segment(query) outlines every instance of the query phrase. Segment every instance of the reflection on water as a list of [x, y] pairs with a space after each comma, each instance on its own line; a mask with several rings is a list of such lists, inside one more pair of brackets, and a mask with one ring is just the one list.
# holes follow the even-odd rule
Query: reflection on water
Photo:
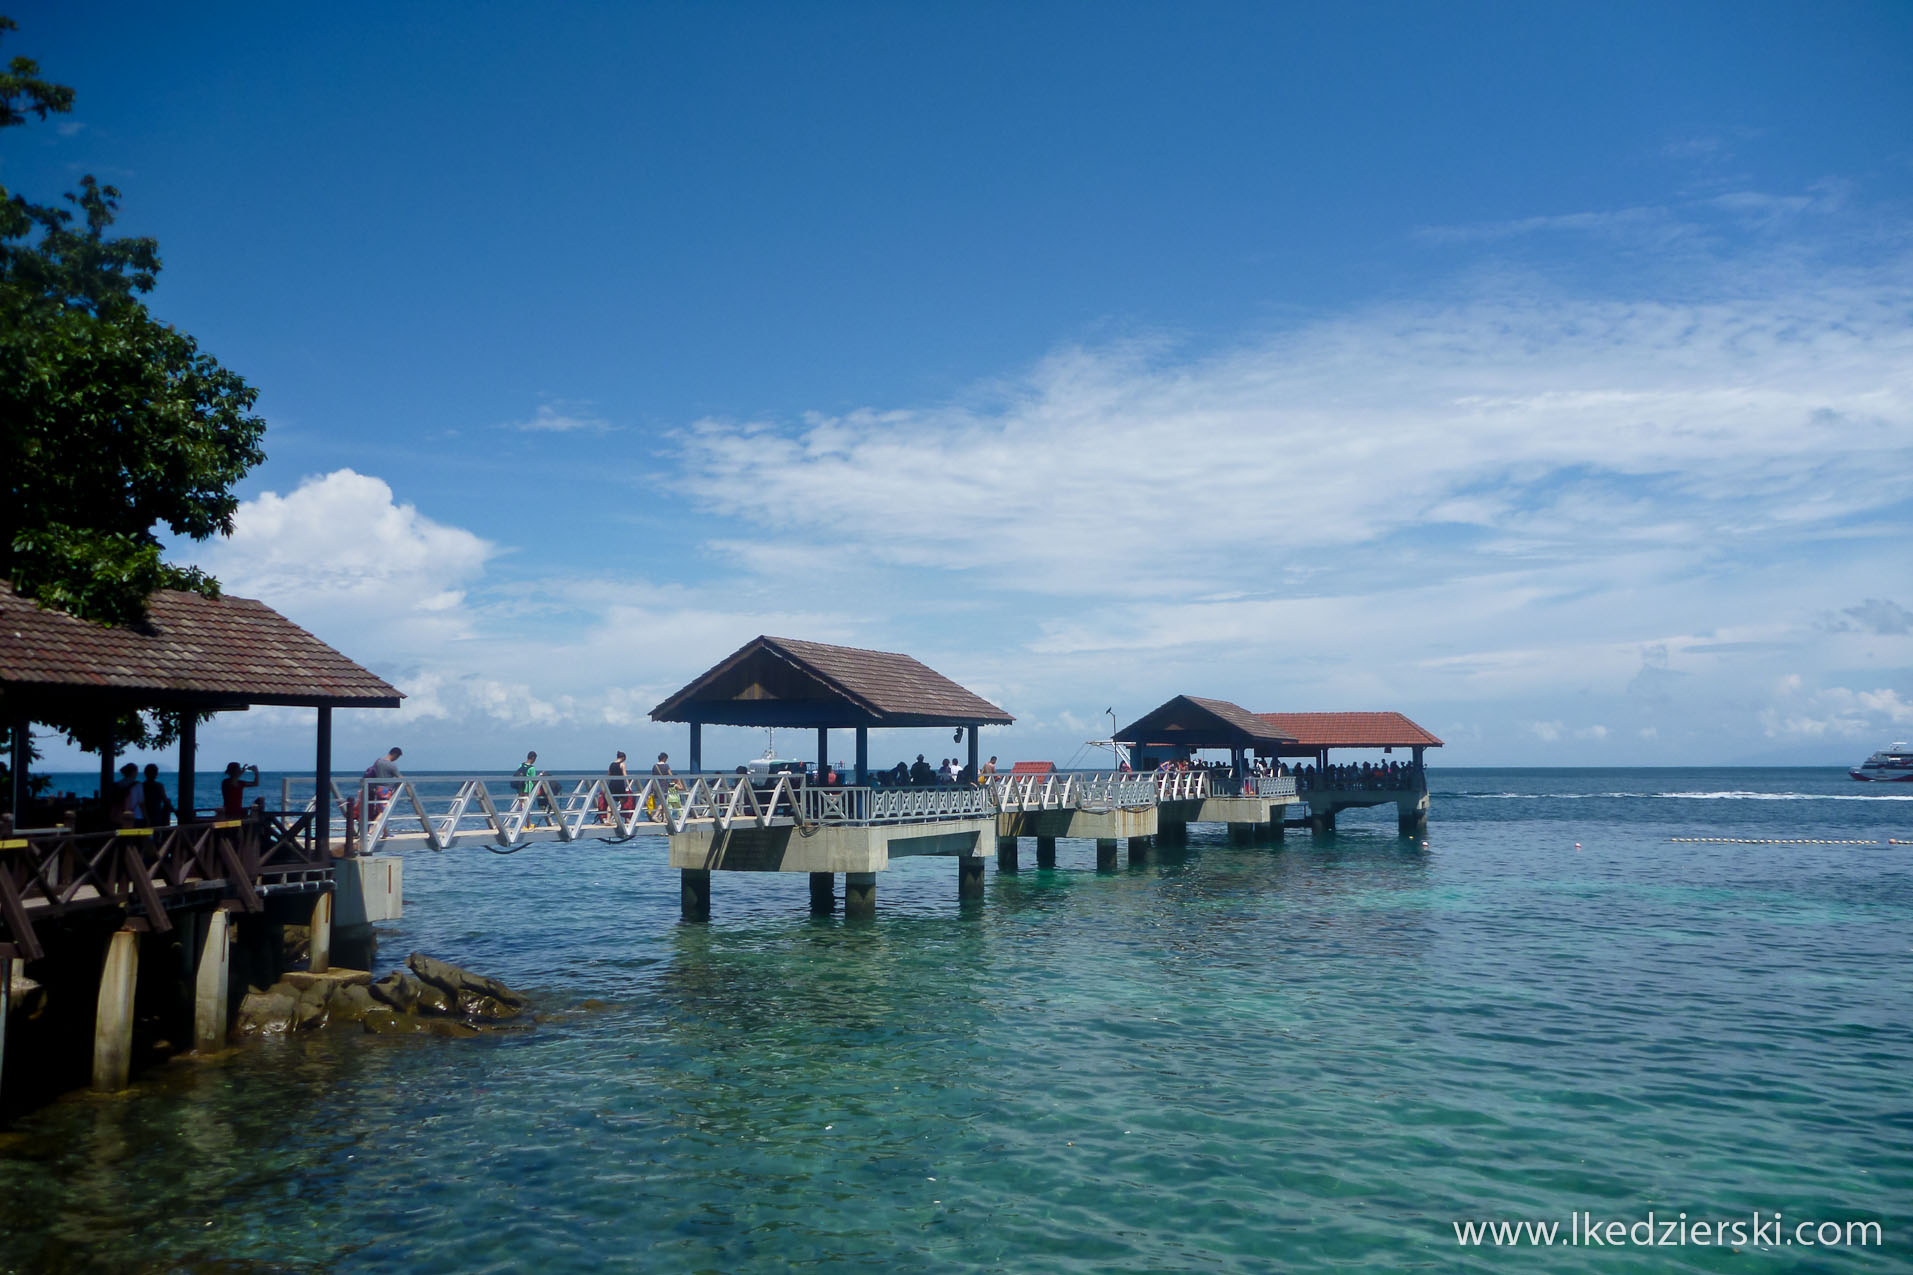
[[[337, 1037], [279, 1042], [161, 1071], [130, 1098], [79, 1097], [37, 1114], [0, 1141], [0, 1269], [19, 1272], [667, 1270], [1261, 1270], [1455, 1264], [1449, 1218], [1679, 1210], [1881, 1219], [1898, 1235], [1913, 1179], [1904, 1113], [1913, 999], [1902, 973], [1913, 900], [1904, 854], [1810, 847], [1669, 846], [1735, 809], [1739, 836], [1775, 835], [1793, 803], [1660, 802], [1608, 820], [1555, 774], [1512, 772], [1478, 786], [1565, 796], [1544, 819], [1437, 808], [1428, 849], [1350, 817], [1334, 839], [1237, 849], [1203, 829], [1150, 864], [1097, 874], [1093, 842], [1061, 842], [1056, 868], [993, 876], [982, 908], [958, 908], [948, 860], [903, 862], [881, 879], [876, 924], [809, 918], [804, 877], [717, 877], [710, 926], [679, 924], [676, 881], [655, 838], [515, 855], [410, 855], [407, 920], [385, 949], [448, 955], [531, 990], [544, 1014], [536, 1030], [469, 1041]], [[1549, 1269], [1594, 1270], [1601, 1260], [1584, 1250], [1550, 1254]], [[1753, 772], [1709, 779], [1722, 792], [1769, 782]], [[1891, 1269], [1888, 1250], [1846, 1258], [1855, 1269]], [[1778, 775], [1773, 791], [1806, 791], [1800, 775]], [[1623, 792], [1609, 775], [1584, 789]]]

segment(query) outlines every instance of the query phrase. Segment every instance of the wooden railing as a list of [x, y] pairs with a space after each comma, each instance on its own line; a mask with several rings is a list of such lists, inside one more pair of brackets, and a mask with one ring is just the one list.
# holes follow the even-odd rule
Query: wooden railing
[[312, 843], [310, 812], [284, 813], [254, 810], [241, 819], [204, 821], [160, 828], [135, 828], [80, 834], [67, 829], [22, 830], [0, 841], [0, 958], [39, 959], [44, 953], [35, 925], [79, 911], [119, 909], [134, 915], [143, 927], [161, 933], [172, 929], [167, 905], [208, 894], [235, 900], [244, 911], [260, 911], [265, 894], [292, 886], [305, 887], [331, 879], [331, 859]]

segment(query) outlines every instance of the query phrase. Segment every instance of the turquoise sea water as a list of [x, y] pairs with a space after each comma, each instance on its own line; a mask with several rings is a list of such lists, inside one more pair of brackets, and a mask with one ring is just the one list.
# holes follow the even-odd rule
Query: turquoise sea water
[[[1909, 1270], [1913, 1259], [1913, 846], [1675, 844], [1673, 837], [1913, 839], [1913, 792], [1862, 787], [1834, 770], [1436, 770], [1428, 846], [1396, 838], [1391, 808], [1347, 814], [1333, 839], [1237, 849], [1207, 825], [1151, 865], [1096, 873], [1093, 842], [1061, 842], [1057, 870], [991, 876], [983, 903], [959, 907], [950, 860], [905, 860], [880, 877], [876, 923], [809, 918], [803, 877], [718, 875], [710, 925], [683, 925], [662, 841], [407, 854], [405, 920], [385, 935], [382, 966], [424, 949], [529, 990], [546, 1013], [535, 1029], [464, 1042], [339, 1036], [277, 1041], [150, 1074], [129, 1097], [62, 1100], [0, 1138], [0, 1271], [931, 1271], [1644, 1270]], [[1456, 1219], [1636, 1221], [1655, 1216], [1881, 1222], [1886, 1243], [1874, 1248], [1459, 1248]]]

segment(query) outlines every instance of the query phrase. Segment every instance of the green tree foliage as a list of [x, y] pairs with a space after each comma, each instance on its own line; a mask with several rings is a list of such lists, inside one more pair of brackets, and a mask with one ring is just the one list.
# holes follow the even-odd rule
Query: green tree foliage
[[[62, 204], [38, 204], [0, 185], [0, 456], [5, 456], [6, 499], [0, 503], [0, 575], [17, 593], [82, 618], [109, 625], [139, 625], [152, 591], [180, 587], [217, 596], [217, 582], [199, 571], [163, 562], [158, 528], [198, 540], [230, 533], [237, 502], [232, 486], [262, 459], [263, 420], [251, 412], [258, 392], [199, 348], [192, 337], [153, 317], [140, 298], [152, 290], [162, 264], [153, 238], [110, 236], [121, 194], [87, 175]], [[73, 90], [41, 79], [33, 59], [15, 56], [0, 71], [0, 132], [72, 110]], [[164, 744], [177, 737], [177, 714], [127, 715], [106, 739], [98, 722], [54, 722], [85, 747]], [[0, 15], [0, 40], [18, 27]]]
[[[139, 298], [152, 290], [161, 265], [156, 242], [149, 238], [110, 236], [120, 192], [87, 176], [62, 206], [34, 203], [0, 185], [0, 427], [7, 464], [7, 500], [0, 507], [0, 575], [20, 594], [86, 619], [109, 624], [138, 624], [154, 589], [187, 588], [217, 595], [217, 583], [199, 572], [163, 562], [157, 528], [199, 540], [230, 533], [237, 502], [231, 487], [262, 459], [263, 420], [251, 413], [257, 391], [200, 349], [192, 337], [153, 317]], [[0, 75], [0, 130], [71, 109], [72, 90], [42, 80], [33, 60], [15, 56]], [[0, 36], [17, 27], [0, 17]]]

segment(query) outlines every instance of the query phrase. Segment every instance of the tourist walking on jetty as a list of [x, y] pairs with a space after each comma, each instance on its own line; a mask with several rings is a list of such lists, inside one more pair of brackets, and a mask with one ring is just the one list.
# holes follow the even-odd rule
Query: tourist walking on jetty
[[556, 815], [548, 795], [538, 781], [542, 773], [536, 765], [538, 754], [534, 751], [528, 751], [525, 761], [513, 772], [517, 782], [518, 801], [515, 805], [522, 803], [522, 807], [528, 810], [532, 796], [536, 792], [539, 807], [548, 812], [548, 824]]
[[[607, 768], [607, 774], [610, 778], [607, 783], [609, 798], [617, 800], [620, 809], [627, 813], [632, 809], [632, 803], [628, 795], [630, 790], [628, 775], [627, 755], [624, 751], [618, 750], [614, 760]], [[608, 813], [610, 804], [608, 799], [602, 808]]]
[[[398, 780], [403, 778], [396, 763], [403, 754], [400, 747], [394, 746], [362, 771], [362, 779], [385, 779]], [[375, 823], [393, 793], [390, 785], [378, 784], [370, 789], [370, 814], [364, 816]], [[347, 804], [345, 834], [348, 845], [353, 841], [355, 824], [362, 815], [360, 794], [355, 793]]]
[[131, 762], [122, 766], [108, 798], [111, 818], [119, 827], [133, 827], [142, 826], [144, 822], [144, 795], [138, 777], [138, 767]]

